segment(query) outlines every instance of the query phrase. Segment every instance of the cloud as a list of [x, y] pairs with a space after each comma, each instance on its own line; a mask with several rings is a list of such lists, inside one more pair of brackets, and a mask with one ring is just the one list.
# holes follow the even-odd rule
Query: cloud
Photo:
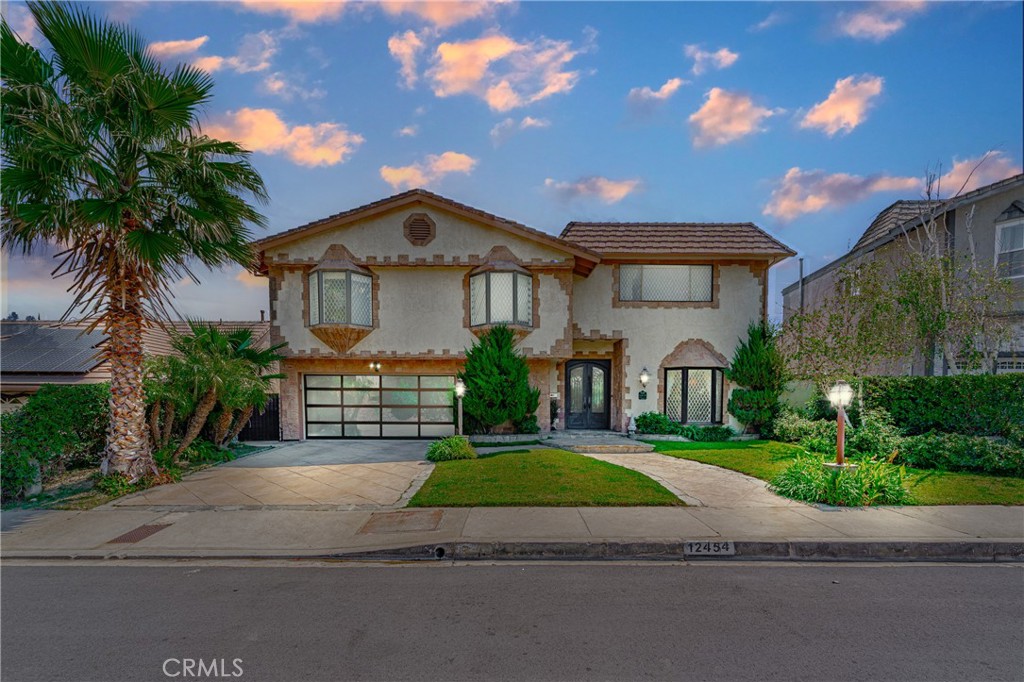
[[592, 49], [596, 32], [590, 29], [581, 48], [574, 48], [570, 41], [558, 41], [544, 37], [521, 43], [497, 31], [491, 32], [479, 38], [460, 42], [443, 42], [437, 47], [432, 66], [427, 73], [436, 97], [447, 97], [462, 94], [474, 95], [485, 101], [492, 110], [503, 112], [542, 100], [553, 95], [572, 91], [579, 77], [579, 71], [568, 70], [568, 65], [576, 56]]
[[714, 52], [705, 51], [698, 45], [687, 45], [683, 48], [686, 56], [691, 58], [695, 61], [692, 69], [693, 75], [699, 75], [711, 69], [721, 70], [729, 67], [735, 63], [739, 58], [739, 54], [723, 47]]
[[414, 137], [418, 134], [419, 130], [419, 126], [414, 124], [403, 127], [397, 130], [395, 134], [400, 137]]
[[719, 88], [713, 88], [706, 94], [706, 100], [699, 110], [689, 117], [694, 146], [699, 148], [726, 144], [764, 130], [761, 126], [762, 121], [780, 111], [757, 106], [750, 96], [740, 93], [732, 93]]
[[801, 128], [820, 128], [831, 137], [840, 131], [850, 132], [865, 120], [873, 99], [882, 93], [884, 78], [867, 74], [859, 77], [850, 76], [836, 81], [835, 87], [824, 101], [817, 103], [806, 115], [800, 123]]
[[922, 184], [919, 178], [890, 176], [880, 174], [861, 176], [842, 173], [829, 174], [821, 170], [804, 171], [797, 167], [791, 167], [776, 184], [769, 201], [763, 209], [763, 214], [773, 216], [782, 221], [788, 222], [802, 215], [819, 212], [825, 209], [843, 206], [859, 201], [874, 193], [881, 192], [920, 192]]
[[527, 116], [518, 121], [513, 118], [507, 118], [497, 124], [491, 129], [490, 134], [491, 140], [495, 147], [499, 146], [513, 136], [516, 132], [532, 128], [546, 128], [551, 126], [550, 121], [546, 119], [541, 119]]
[[851, 13], [840, 13], [837, 24], [837, 28], [841, 34], [851, 38], [881, 42], [904, 28], [908, 17], [925, 9], [925, 0], [909, 0], [894, 2], [873, 2], [864, 9]]
[[251, 272], [243, 269], [238, 272], [234, 279], [245, 287], [248, 288], [259, 288], [266, 289], [268, 284], [267, 278], [254, 276]]
[[424, 47], [423, 39], [413, 30], [408, 30], [403, 33], [393, 35], [388, 41], [388, 48], [391, 55], [400, 63], [400, 74], [402, 78], [402, 82], [406, 88], [412, 88], [418, 80], [417, 65], [418, 56]]
[[305, 125], [290, 126], [272, 110], [244, 108], [228, 114], [205, 128], [205, 132], [214, 138], [238, 141], [248, 149], [269, 154], [285, 154], [292, 162], [305, 166], [329, 166], [344, 162], [365, 141], [361, 135], [349, 131], [341, 124], [327, 122]]
[[382, 166], [379, 171], [381, 178], [391, 185], [393, 189], [423, 187], [439, 181], [445, 176], [452, 173], [458, 173], [469, 174], [477, 164], [477, 160], [465, 154], [452, 151], [447, 151], [439, 155], [428, 155], [423, 161], [400, 167]]
[[766, 18], [748, 28], [748, 32], [760, 32], [784, 23], [787, 19], [786, 15], [778, 10], [773, 10]]
[[41, 45], [42, 37], [34, 18], [24, 5], [5, 2], [3, 6], [3, 18], [7, 20], [9, 26], [18, 36], [22, 41], [37, 47]]
[[617, 203], [627, 196], [640, 188], [642, 182], [638, 179], [614, 180], [599, 176], [583, 177], [574, 182], [557, 181], [551, 178], [545, 179], [545, 187], [555, 192], [558, 197], [566, 201], [580, 197], [595, 197], [607, 204]]
[[411, 14], [428, 23], [438, 28], [444, 29], [472, 19], [485, 19], [493, 16], [495, 9], [503, 2], [466, 0], [456, 1], [447, 0], [443, 1], [415, 0], [413, 1], [385, 1], [380, 4], [381, 9], [387, 14], [394, 16], [399, 16], [405, 14]]
[[296, 82], [296, 78], [288, 76], [281, 72], [275, 72], [266, 76], [261, 83], [261, 90], [266, 93], [280, 97], [287, 101], [297, 98], [304, 100], [321, 99], [326, 96], [326, 91], [321, 88], [315, 87], [309, 88], [300, 82]]
[[690, 82], [676, 77], [667, 80], [657, 91], [647, 86], [632, 88], [627, 96], [627, 103], [634, 113], [643, 114], [651, 113], [656, 108], [665, 102], [675, 94], [681, 86]]
[[346, 2], [331, 0], [240, 0], [240, 6], [250, 10], [266, 14], [280, 14], [286, 16], [293, 24], [310, 23], [340, 19], [346, 8]]
[[190, 40], [176, 40], [157, 42], [151, 43], [146, 50], [153, 56], [161, 59], [186, 54], [190, 54], [197, 51], [209, 40], [209, 36], [204, 35]]
[[954, 158], [952, 168], [940, 177], [938, 190], [942, 198], [971, 191], [983, 186], [994, 183], [1022, 172], [1021, 166], [1013, 162], [1004, 152], [992, 150], [981, 156], [962, 160], [958, 160]]
[[215, 56], [206, 56], [196, 59], [193, 63], [196, 67], [212, 73], [222, 68], [229, 68], [239, 73], [247, 73], [267, 70], [271, 64], [270, 60], [277, 51], [277, 40], [274, 35], [267, 31], [245, 35], [240, 42], [238, 52], [233, 56], [229, 57]]

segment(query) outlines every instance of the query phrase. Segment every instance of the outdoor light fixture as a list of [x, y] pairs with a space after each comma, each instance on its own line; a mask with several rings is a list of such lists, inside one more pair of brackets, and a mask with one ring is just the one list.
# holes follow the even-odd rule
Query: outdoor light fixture
[[650, 379], [649, 372], [645, 365], [641, 371], [639, 376], [640, 382], [642, 387], [646, 387]]
[[369, 367], [371, 371], [380, 372], [381, 370], [381, 364], [378, 360], [377, 362], [372, 361], [369, 363]]
[[463, 435], [463, 405], [462, 401], [467, 389], [465, 384], [461, 378], [457, 378], [455, 384], [455, 394], [457, 398], [458, 410], [457, 431], [457, 435]]
[[832, 406], [837, 409], [837, 456], [835, 466], [841, 468], [846, 466], [844, 457], [845, 441], [845, 431], [846, 417], [845, 408], [849, 406], [852, 401], [853, 389], [847, 382], [840, 380], [828, 391], [828, 398]]

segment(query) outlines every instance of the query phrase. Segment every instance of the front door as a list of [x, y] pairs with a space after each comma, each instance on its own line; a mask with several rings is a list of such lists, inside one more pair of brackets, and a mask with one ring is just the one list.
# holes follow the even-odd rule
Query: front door
[[610, 424], [610, 361], [577, 360], [568, 362], [566, 368], [566, 388], [567, 394], [566, 407], [566, 428], [571, 429], [608, 429]]

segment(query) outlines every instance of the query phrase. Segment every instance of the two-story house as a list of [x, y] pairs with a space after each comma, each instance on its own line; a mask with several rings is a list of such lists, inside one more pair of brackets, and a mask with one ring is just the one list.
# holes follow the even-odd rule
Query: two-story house
[[[255, 242], [260, 255], [259, 273], [269, 278], [272, 343], [286, 342], [280, 405], [283, 439], [362, 437], [438, 437], [456, 431], [451, 390], [468, 348], [482, 332], [501, 322], [514, 329], [530, 368], [530, 383], [558, 402], [559, 428], [626, 430], [631, 415], [659, 410], [684, 423], [734, 423], [725, 408], [730, 387], [722, 372], [750, 322], [767, 317], [767, 269], [794, 252], [753, 224], [608, 224], [570, 223], [558, 237], [416, 188]], [[542, 432], [553, 428], [546, 398], [537, 413]]]
[[[942, 202], [925, 200], [900, 200], [882, 210], [848, 253], [812, 273], [801, 277], [783, 289], [783, 312], [785, 318], [802, 311], [808, 312], [827, 305], [845, 273], [856, 272], [857, 264], [871, 260], [893, 260], [904, 249], [914, 244], [915, 232], [927, 224], [933, 224], [943, 240], [945, 248], [964, 254], [974, 253], [979, 262], [991, 264], [1001, 276], [1010, 282], [1013, 293], [1010, 341], [999, 351], [994, 370], [1000, 373], [1024, 371], [1024, 174], [1018, 174]], [[949, 367], [938, 351], [933, 357], [907, 357], [895, 363], [879, 363], [874, 373], [928, 375], [948, 373]]]

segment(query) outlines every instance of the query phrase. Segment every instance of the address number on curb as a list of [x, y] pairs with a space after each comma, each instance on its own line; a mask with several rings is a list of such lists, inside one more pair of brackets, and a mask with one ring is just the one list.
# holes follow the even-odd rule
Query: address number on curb
[[735, 547], [733, 541], [686, 541], [684, 544], [684, 555], [704, 555], [731, 556], [735, 555]]

